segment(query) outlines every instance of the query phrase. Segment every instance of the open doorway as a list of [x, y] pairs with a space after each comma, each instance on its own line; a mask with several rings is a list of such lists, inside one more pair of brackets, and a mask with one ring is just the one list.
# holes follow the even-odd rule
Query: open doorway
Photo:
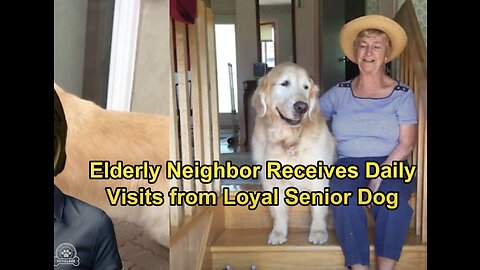
[[349, 21], [365, 14], [365, 0], [326, 0], [322, 2], [320, 21], [319, 19], [320, 26], [319, 26], [321, 34], [320, 55], [321, 76], [319, 83], [322, 94], [336, 84], [354, 77], [358, 74], [358, 69], [357, 65], [348, 60], [341, 49], [339, 43], [339, 33], [344, 24]]
[[260, 23], [260, 35], [261, 47], [262, 63], [266, 63], [268, 68], [273, 68], [276, 64], [276, 47], [275, 40], [276, 42], [275, 35], [275, 22], [269, 22], [265, 23]]
[[238, 101], [236, 61], [236, 49], [235, 24], [215, 24], [216, 48], [217, 81], [219, 114], [220, 146], [220, 153], [231, 153], [235, 152], [238, 145]]

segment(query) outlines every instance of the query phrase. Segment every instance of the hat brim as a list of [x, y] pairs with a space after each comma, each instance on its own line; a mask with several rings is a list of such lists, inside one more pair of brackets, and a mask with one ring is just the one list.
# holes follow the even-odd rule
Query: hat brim
[[407, 43], [407, 36], [405, 30], [395, 21], [387, 17], [379, 15], [367, 15], [355, 19], [344, 25], [340, 32], [339, 38], [341, 47], [346, 57], [352, 62], [357, 63], [354, 48], [354, 42], [358, 34], [362, 31], [369, 29], [377, 29], [382, 31], [389, 37], [392, 47], [386, 61], [387, 63], [391, 61], [401, 54]]

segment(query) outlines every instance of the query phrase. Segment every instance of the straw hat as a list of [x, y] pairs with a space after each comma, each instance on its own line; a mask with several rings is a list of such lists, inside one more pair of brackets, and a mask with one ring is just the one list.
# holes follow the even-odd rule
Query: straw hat
[[387, 62], [389, 62], [401, 54], [407, 43], [407, 36], [405, 30], [395, 21], [387, 17], [379, 15], [367, 15], [355, 19], [344, 25], [340, 32], [340, 45], [344, 53], [349, 60], [357, 64], [353, 44], [357, 36], [361, 31], [369, 29], [377, 29], [382, 31], [387, 34], [391, 42], [392, 47], [390, 53], [387, 57]]

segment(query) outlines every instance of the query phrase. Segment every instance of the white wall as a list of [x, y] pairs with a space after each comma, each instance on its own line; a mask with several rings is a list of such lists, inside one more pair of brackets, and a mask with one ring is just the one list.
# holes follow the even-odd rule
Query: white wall
[[171, 72], [170, 59], [170, 39], [169, 0], [142, 0], [141, 5], [138, 34], [137, 49], [135, 63], [135, 71], [132, 94], [131, 111], [153, 113], [164, 115], [169, 115], [169, 100], [171, 84], [169, 80]]
[[88, 0], [54, 0], [54, 81], [66, 91], [70, 92], [78, 96], [82, 97], [83, 80], [84, 58], [86, 29], [87, 9]]
[[243, 81], [254, 79], [253, 74], [253, 65], [257, 60], [257, 31], [255, 5], [255, 0], [236, 0], [236, 36], [237, 58], [237, 81], [239, 113], [239, 119], [240, 127], [239, 138], [240, 144], [244, 144], [246, 137], [246, 128], [244, 124], [244, 118]]

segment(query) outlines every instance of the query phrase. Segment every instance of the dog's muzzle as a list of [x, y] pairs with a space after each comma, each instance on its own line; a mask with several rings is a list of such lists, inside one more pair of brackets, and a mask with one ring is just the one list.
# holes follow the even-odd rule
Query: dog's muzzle
[[297, 115], [302, 115], [306, 113], [308, 111], [309, 107], [307, 103], [300, 101], [298, 101], [293, 105], [295, 113], [299, 114]]
[[292, 126], [296, 126], [299, 125], [303, 118], [303, 117], [308, 110], [309, 107], [307, 103], [299, 101], [293, 105], [295, 119], [291, 119], [286, 117], [282, 114], [278, 108], [276, 108], [277, 111], [281, 119], [285, 121], [288, 125]]

